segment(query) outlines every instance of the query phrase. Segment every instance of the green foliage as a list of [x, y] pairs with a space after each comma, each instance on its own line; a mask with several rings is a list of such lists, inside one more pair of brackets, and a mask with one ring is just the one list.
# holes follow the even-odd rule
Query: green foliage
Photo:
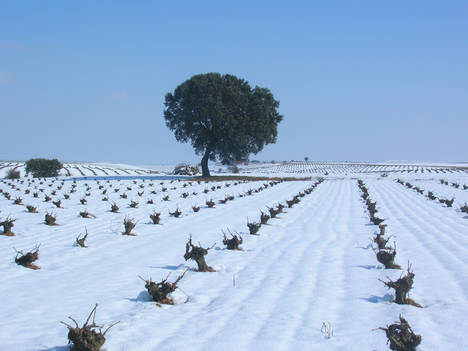
[[229, 171], [232, 173], [238, 174], [240, 171], [240, 170], [237, 165], [234, 165], [229, 167]]
[[31, 159], [26, 162], [26, 173], [32, 173], [33, 177], [57, 177], [61, 168], [63, 167], [63, 164], [56, 159], [44, 159], [39, 158], [35, 159]]
[[164, 115], [167, 127], [174, 132], [177, 140], [183, 142], [191, 142], [196, 153], [203, 156], [201, 164], [203, 176], [209, 176], [208, 161], [218, 159], [228, 163], [233, 161], [245, 159], [251, 153], [255, 154], [262, 150], [265, 144], [276, 142], [277, 134], [277, 125], [284, 117], [277, 111], [279, 104], [268, 89], [257, 87], [251, 88], [247, 81], [232, 75], [222, 75], [218, 73], [197, 74], [179, 85], [173, 93], [166, 94]]
[[20, 172], [13, 168], [9, 170], [8, 170], [7, 174], [5, 178], [8, 179], [19, 179], [20, 177]]

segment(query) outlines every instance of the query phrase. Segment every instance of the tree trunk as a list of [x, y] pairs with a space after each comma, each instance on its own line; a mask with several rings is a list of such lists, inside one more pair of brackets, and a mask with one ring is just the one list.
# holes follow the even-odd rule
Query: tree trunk
[[202, 173], [202, 177], [210, 177], [210, 172], [208, 166], [209, 154], [210, 156], [211, 151], [209, 147], [208, 146], [203, 157], [201, 161]]

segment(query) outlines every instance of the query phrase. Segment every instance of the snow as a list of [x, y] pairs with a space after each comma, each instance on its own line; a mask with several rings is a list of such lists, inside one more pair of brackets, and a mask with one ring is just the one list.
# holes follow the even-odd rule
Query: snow
[[[89, 164], [79, 164], [87, 179], [69, 164], [73, 176], [63, 176], [50, 187], [51, 178], [40, 185], [36, 180], [29, 195], [24, 193], [29, 183], [10, 182], [20, 190], [13, 190], [6, 179], [0, 183], [0, 189], [11, 193], [11, 201], [0, 195], [0, 216], [15, 218], [14, 237], [0, 236], [0, 294], [3, 302], [0, 311], [0, 350], [67, 350], [67, 329], [61, 322], [71, 315], [81, 324], [97, 302], [97, 323], [105, 325], [121, 321], [106, 334], [105, 350], [387, 350], [385, 332], [375, 329], [393, 323], [401, 313], [422, 338], [421, 350], [468, 350], [464, 334], [468, 327], [468, 217], [457, 208], [466, 201], [468, 191], [440, 184], [439, 178], [468, 185], [467, 171], [450, 165], [366, 164], [297, 162], [239, 166], [247, 175], [298, 176], [305, 180], [283, 182], [248, 196], [238, 197], [248, 190], [262, 187], [268, 181], [250, 181], [234, 185], [234, 181], [192, 183], [169, 176], [146, 173], [148, 168]], [[384, 218], [397, 249], [396, 262], [406, 269], [409, 260], [416, 275], [411, 297], [425, 308], [392, 304], [393, 294], [378, 280], [397, 279], [403, 271], [383, 270], [370, 246], [370, 238], [378, 228], [370, 223], [357, 183], [358, 178], [363, 180], [373, 201], [377, 202], [378, 216]], [[248, 234], [247, 220], [259, 221], [260, 211], [286, 201], [316, 182], [319, 175], [326, 179], [309, 195], [261, 228], [258, 236]], [[157, 306], [150, 298], [139, 276], [159, 282], [170, 273], [170, 281], [189, 269], [172, 296], [177, 304]], [[215, 244], [205, 259], [217, 272], [203, 273], [194, 271], [195, 262], [184, 260], [185, 245], [190, 235], [205, 248]], [[16, 265], [14, 248], [27, 251], [40, 244], [39, 270], [32, 270]], [[454, 208], [449, 208], [397, 183], [397, 177], [447, 198], [455, 197]], [[244, 237], [243, 251], [228, 251], [222, 243], [223, 231], [239, 232]], [[53, 199], [62, 198], [62, 209], [42, 200], [63, 181], [64, 186]], [[123, 236], [123, 220], [126, 216], [136, 219], [135, 237]], [[86, 249], [74, 245], [75, 238], [87, 228], [89, 235]], [[20, 195], [25, 205], [37, 206], [39, 214], [27, 213], [24, 207], [12, 203]], [[44, 224], [45, 212], [56, 213], [58, 226], [50, 227]], [[321, 331], [322, 322], [330, 323], [335, 333], [328, 339]], [[161, 225], [150, 224], [149, 214], [155, 210], [161, 213]], [[62, 196], [71, 189], [75, 176], [78, 190], [67, 201]], [[86, 206], [79, 202], [86, 192], [86, 183], [92, 188]], [[88, 219], [78, 216], [85, 209], [97, 217]], [[120, 208], [120, 214], [108, 210], [114, 200]], [[170, 217], [168, 211], [182, 210], [181, 218]], [[218, 203], [228, 194], [236, 198], [224, 204]], [[211, 210], [204, 204], [210, 198], [217, 203]], [[133, 200], [139, 202], [137, 209], [127, 206]], [[93, 167], [107, 169], [109, 179], [101, 172]], [[192, 205], [202, 206], [198, 214], [192, 211]], [[108, 191], [104, 196], [95, 179]], [[96, 179], [88, 167], [99, 173]], [[185, 192], [191, 194], [185, 199], [180, 195]], [[39, 198], [32, 198], [35, 191], [39, 192]], [[161, 201], [168, 194], [171, 201]], [[125, 191], [127, 199], [119, 198]], [[9, 168], [21, 164], [12, 162]], [[154, 204], [145, 203], [151, 198]]]

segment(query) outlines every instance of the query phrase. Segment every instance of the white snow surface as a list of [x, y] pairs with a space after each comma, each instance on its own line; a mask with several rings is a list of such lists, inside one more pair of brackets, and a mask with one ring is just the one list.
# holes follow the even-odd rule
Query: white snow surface
[[[106, 335], [105, 349], [109, 351], [152, 350], [388, 350], [385, 333], [375, 329], [396, 322], [400, 313], [423, 338], [419, 350], [468, 350], [468, 341], [465, 335], [468, 325], [468, 216], [458, 209], [468, 198], [461, 185], [468, 184], [466, 168], [443, 165], [369, 165], [361, 164], [296, 162], [292, 163], [239, 167], [249, 175], [311, 176], [299, 181], [285, 181], [248, 196], [237, 196], [270, 182], [264, 179], [236, 184], [234, 180], [199, 184], [155, 174], [150, 180], [144, 169], [107, 165], [96, 165], [108, 172], [109, 182], [102, 171], [96, 179], [81, 177], [78, 170], [69, 164], [72, 175], [53, 181], [22, 178], [23, 182], [2, 180], [0, 189], [11, 194], [10, 201], [0, 194], [0, 217], [15, 219], [12, 237], [0, 235], [0, 350], [67, 351], [67, 328], [59, 321], [72, 322], [66, 317], [71, 316], [82, 324], [97, 302], [96, 323], [105, 326], [120, 320]], [[388, 290], [380, 280], [397, 279], [404, 270], [385, 270], [376, 260], [370, 239], [379, 227], [370, 224], [367, 211], [357, 184], [358, 177], [364, 181], [397, 249], [396, 262], [406, 269], [409, 260], [415, 275], [411, 297], [424, 307], [393, 304], [393, 290]], [[258, 235], [249, 235], [247, 220], [259, 222], [260, 212], [288, 200], [317, 181], [317, 175], [326, 179], [300, 202], [260, 228]], [[157, 281], [167, 278], [172, 281], [188, 269], [172, 296], [176, 304], [158, 306], [149, 296], [140, 277]], [[185, 245], [191, 233], [194, 242], [212, 248], [205, 259], [217, 272], [195, 272], [196, 262], [184, 260]], [[40, 243], [39, 270], [28, 269], [14, 263], [15, 250], [31, 250]], [[397, 183], [399, 177], [437, 195], [455, 199], [453, 207], [449, 208]], [[243, 235], [243, 251], [229, 251], [223, 244], [223, 230]], [[122, 236], [124, 217], [136, 219], [135, 236]], [[86, 249], [74, 245], [75, 238], [86, 229], [89, 234]], [[58, 226], [44, 225], [45, 212], [56, 213]], [[39, 214], [28, 213], [24, 206], [12, 204], [20, 196], [24, 204], [36, 206]], [[150, 224], [149, 214], [154, 211], [161, 212], [161, 225]], [[328, 339], [321, 331], [322, 322], [330, 323], [334, 335]], [[61, 199], [62, 209], [43, 199], [47, 193], [54, 200]], [[78, 213], [86, 209], [97, 218], [81, 218]], [[183, 212], [180, 218], [171, 217], [168, 212], [178, 208]], [[440, 179], [461, 184], [459, 188], [441, 184]], [[119, 214], [108, 211], [113, 201], [120, 207]], [[218, 203], [228, 194], [236, 198], [224, 204]], [[204, 204], [210, 198], [217, 203], [211, 210]], [[137, 209], [128, 207], [131, 200], [139, 202]], [[192, 205], [201, 205], [199, 213], [192, 212]], [[77, 191], [69, 194], [75, 177]], [[81, 198], [87, 198], [87, 205], [80, 204]], [[119, 169], [129, 172], [116, 176]], [[168, 194], [169, 201], [161, 200]]]

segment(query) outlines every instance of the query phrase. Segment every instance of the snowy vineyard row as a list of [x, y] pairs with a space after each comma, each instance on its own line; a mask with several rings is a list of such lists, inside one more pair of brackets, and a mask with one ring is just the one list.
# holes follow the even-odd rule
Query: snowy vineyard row
[[[159, 172], [138, 167], [131, 167], [121, 166], [123, 167], [92, 164], [76, 163], [64, 163], [63, 169], [60, 172], [62, 176], [71, 177], [93, 177], [116, 176], [130, 176], [134, 175], [139, 176], [146, 176], [155, 174]], [[25, 162], [0, 162], [0, 177], [6, 175], [9, 170], [19, 171], [22, 176], [25, 176]]]
[[[117, 322], [111, 324], [105, 330], [95, 322], [96, 313], [98, 305], [97, 303], [82, 326], [73, 318], [69, 317], [74, 325], [63, 322], [68, 328], [68, 339], [74, 349], [81, 350], [99, 350], [106, 340], [105, 335]], [[284, 208], [290, 208], [301, 202], [302, 198], [312, 193], [316, 186], [323, 182], [322, 178], [315, 183], [294, 195], [288, 200], [267, 206], [268, 212], [260, 211], [260, 220], [247, 222], [249, 235], [260, 235], [259, 231], [262, 225], [266, 225], [271, 218], [276, 218], [282, 213]], [[178, 287], [177, 285], [186, 274], [187, 269], [171, 283], [167, 277], [159, 282], [155, 282], [150, 279], [143, 279], [148, 293], [159, 307], [163, 304], [171, 305], [176, 304], [171, 295]], [[23, 180], [4, 182], [13, 192], [23, 192], [32, 198], [38, 198], [32, 190], [37, 190], [43, 194], [47, 187], [56, 189], [51, 191], [51, 195], [57, 196], [57, 191], [64, 191], [65, 182], [38, 180], [35, 186], [36, 179]], [[197, 267], [196, 272], [215, 272], [217, 271], [206, 263], [205, 257], [215, 245], [214, 243], [209, 249], [192, 243], [192, 234], [188, 239], [184, 259], [196, 261]], [[18, 250], [14, 260], [19, 265], [35, 270], [41, 269], [34, 262], [39, 259], [39, 244], [34, 250], [24, 253]], [[243, 250], [239, 245], [243, 243], [242, 233], [235, 230], [228, 229], [230, 239], [223, 230], [223, 242], [227, 250]], [[263, 184], [257, 188], [250, 188], [238, 197], [250, 196], [281, 183], [281, 181], [274, 180]], [[7, 218], [0, 224], [4, 226], [3, 235], [8, 236], [16, 236], [11, 230], [16, 219]], [[136, 224], [133, 220], [126, 217], [124, 221], [124, 230], [121, 235], [136, 236], [131, 232]], [[92, 187], [87, 183], [83, 183], [85, 196], [80, 199], [80, 205], [87, 205], [86, 197], [91, 195]], [[55, 216], [46, 211], [44, 224], [51, 226], [57, 225]], [[88, 231], [84, 236], [76, 238], [75, 245], [83, 248], [87, 248], [86, 242]], [[171, 190], [185, 190], [196, 184], [200, 185], [200, 182], [184, 182], [180, 188], [172, 187]], [[96, 187], [104, 196], [112, 185], [108, 182], [109, 188], [105, 188], [98, 180]], [[77, 192], [77, 184], [75, 180], [69, 189], [65, 190], [65, 195]], [[63, 209], [60, 202], [54, 201], [46, 194], [43, 202], [52, 202], [58, 208]], [[83, 218], [98, 218], [85, 210], [78, 215]], [[11, 200], [9, 192], [1, 188], [0, 192], [6, 200]], [[205, 189], [205, 193], [222, 188], [219, 184]], [[211, 199], [206, 202], [206, 208], [212, 208], [217, 204]], [[219, 205], [235, 198], [229, 196], [217, 201]], [[16, 206], [24, 206], [19, 196], [12, 203]], [[167, 192], [168, 188], [161, 182], [160, 192]], [[38, 213], [37, 209], [26, 206], [29, 213]], [[145, 183], [140, 183], [137, 188], [145, 190]], [[248, 181], [232, 183], [233, 187]], [[223, 188], [230, 188], [231, 183], [225, 183]], [[152, 218], [154, 224], [159, 224], [159, 212], [157, 221]], [[132, 186], [126, 186], [127, 191], [133, 191]], [[186, 198], [188, 193], [184, 191], [181, 198]], [[179, 217], [181, 213], [177, 214], [169, 213], [174, 217]], [[148, 187], [153, 187], [155, 183], [149, 183]], [[196, 214], [201, 208], [193, 209]], [[128, 207], [135, 208], [138, 206], [132, 206], [133, 201]], [[27, 189], [19, 187], [23, 184]], [[117, 193], [121, 188], [115, 188]], [[71, 197], [64, 197], [66, 201]], [[157, 194], [154, 190], [150, 193]]]
[[334, 175], [338, 176], [356, 174], [374, 174], [387, 176], [390, 174], [434, 174], [443, 174], [464, 175], [468, 174], [468, 168], [464, 167], [448, 166], [415, 165], [389, 164], [376, 165], [372, 164], [334, 163], [329, 163], [309, 162], [287, 162], [279, 164], [274, 164], [258, 166], [252, 166], [246, 167], [246, 171], [257, 172], [268, 174], [281, 174], [322, 175]]

